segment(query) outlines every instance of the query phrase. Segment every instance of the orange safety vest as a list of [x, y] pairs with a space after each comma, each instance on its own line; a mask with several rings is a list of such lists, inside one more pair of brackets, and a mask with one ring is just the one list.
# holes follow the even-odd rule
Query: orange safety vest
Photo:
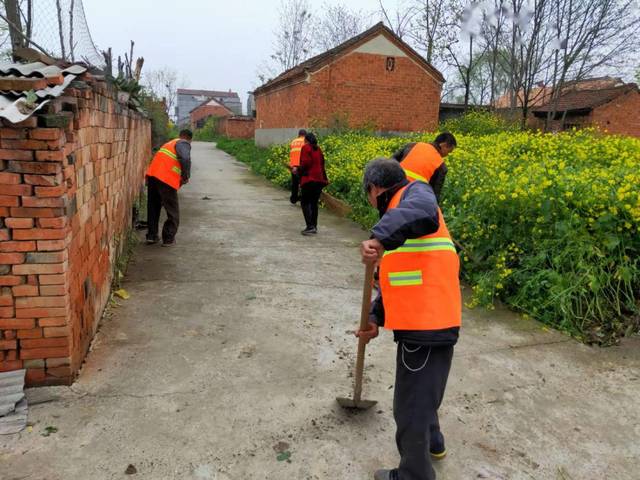
[[290, 167], [299, 167], [300, 165], [301, 151], [303, 146], [305, 142], [303, 137], [298, 137], [290, 143], [290, 159], [289, 163]]
[[181, 139], [175, 139], [164, 144], [157, 152], [147, 170], [146, 176], [154, 177], [166, 184], [177, 190], [181, 187], [181, 165], [178, 159], [176, 151], [176, 144]]
[[428, 143], [418, 142], [414, 146], [410, 151], [407, 156], [400, 164], [404, 170], [409, 181], [419, 180], [427, 183], [430, 181], [433, 174], [444, 162], [440, 154], [434, 146]]
[[[384, 327], [391, 330], [442, 330], [461, 326], [462, 305], [459, 281], [459, 258], [440, 209], [438, 209], [439, 227], [438, 232], [415, 239], [409, 239], [399, 248], [385, 252], [380, 263], [380, 276], [379, 280], [385, 314]], [[395, 208], [399, 203], [403, 193], [407, 187], [403, 187], [391, 200], [389, 209]]]

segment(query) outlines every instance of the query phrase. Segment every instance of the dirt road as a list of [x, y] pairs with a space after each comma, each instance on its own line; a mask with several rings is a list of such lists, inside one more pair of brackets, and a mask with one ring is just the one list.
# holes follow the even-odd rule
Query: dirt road
[[[210, 144], [194, 144], [193, 181], [181, 192], [182, 222], [175, 249], [139, 246], [124, 286], [132, 296], [105, 319], [80, 376], [74, 386], [29, 390], [31, 431], [0, 438], [0, 478], [38, 480], [136, 479], [253, 480], [369, 480], [375, 469], [397, 464], [391, 407], [395, 345], [387, 332], [368, 348], [365, 397], [379, 400], [379, 408], [355, 416], [337, 408], [334, 397], [349, 394], [356, 341], [348, 333], [358, 321], [362, 271], [356, 245], [368, 235], [351, 222], [322, 211], [318, 238], [301, 237], [302, 214], [288, 203], [286, 192], [274, 188]], [[640, 341], [609, 349], [591, 349], [505, 311], [465, 311], [463, 329], [440, 419], [448, 443], [449, 457], [436, 467], [441, 480], [501, 479], [637, 480], [640, 451]], [[124, 472], [131, 463], [137, 472], [130, 477]], [[56, 427], [58, 432], [42, 436], [48, 426]]]

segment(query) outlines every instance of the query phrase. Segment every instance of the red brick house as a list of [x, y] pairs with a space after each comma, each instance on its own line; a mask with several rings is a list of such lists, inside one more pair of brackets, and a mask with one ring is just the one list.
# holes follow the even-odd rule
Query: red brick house
[[190, 112], [190, 122], [192, 129], [201, 128], [203, 127], [207, 119], [211, 117], [218, 118], [222, 117], [233, 116], [234, 114], [231, 110], [214, 99], [208, 99], [205, 101]]
[[431, 65], [383, 24], [379, 24], [336, 47], [308, 60], [276, 77], [254, 91], [256, 107], [256, 144], [265, 145], [284, 141], [295, 136], [299, 128], [330, 128], [338, 124], [346, 125], [351, 128], [365, 127], [387, 132], [401, 132], [431, 130], [437, 127], [441, 90], [444, 79], [441, 73]]
[[556, 107], [550, 103], [534, 108], [530, 125], [537, 128], [543, 128], [548, 114], [556, 110], [548, 129], [558, 131], [572, 128], [597, 127], [608, 133], [640, 137], [640, 91], [636, 84], [630, 83], [604, 88], [590, 90], [584, 89], [574, 89], [564, 92], [560, 97]]

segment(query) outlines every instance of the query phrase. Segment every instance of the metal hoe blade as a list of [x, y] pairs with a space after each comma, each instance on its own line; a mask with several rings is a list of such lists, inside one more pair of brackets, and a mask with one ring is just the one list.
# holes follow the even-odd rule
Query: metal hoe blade
[[378, 401], [367, 400], [363, 400], [355, 401], [354, 399], [348, 398], [339, 397], [335, 399], [339, 405], [344, 408], [348, 409], [367, 410], [376, 405]]

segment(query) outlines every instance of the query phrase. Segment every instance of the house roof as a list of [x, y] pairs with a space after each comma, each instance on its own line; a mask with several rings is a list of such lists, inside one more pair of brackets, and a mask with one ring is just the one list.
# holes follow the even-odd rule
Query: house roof
[[554, 110], [558, 112], [582, 110], [591, 110], [599, 106], [606, 104], [619, 97], [633, 91], [639, 92], [638, 86], [633, 83], [615, 87], [589, 90], [571, 90], [561, 95], [556, 106], [551, 102], [533, 109], [534, 112], [545, 113]]
[[194, 112], [200, 108], [206, 106], [217, 106], [223, 108], [229, 112], [231, 114], [235, 113], [229, 109], [229, 108], [222, 104], [216, 101], [215, 99], [207, 98], [206, 100], [201, 103], [189, 112], [190, 114]]
[[224, 98], [239, 98], [238, 92], [228, 91], [215, 91], [205, 90], [183, 89], [178, 89], [177, 92], [179, 94], [199, 96], [215, 97]]
[[308, 72], [313, 72], [330, 63], [338, 57], [345, 54], [361, 45], [377, 35], [382, 34], [394, 43], [423, 68], [436, 78], [439, 82], [444, 82], [445, 80], [441, 73], [412, 48], [408, 45], [381, 21], [369, 29], [337, 46], [329, 50], [311, 58], [288, 70], [256, 89], [253, 93], [256, 95], [264, 93], [278, 86], [286, 84], [294, 81]]
[[[13, 123], [18, 123], [28, 118], [45, 105], [52, 99], [60, 96], [76, 77], [86, 72], [86, 68], [80, 65], [72, 65], [66, 68], [55, 65], [47, 65], [41, 62], [33, 62], [29, 63], [0, 63], [0, 118], [4, 118]], [[28, 94], [35, 97], [29, 101]]]

